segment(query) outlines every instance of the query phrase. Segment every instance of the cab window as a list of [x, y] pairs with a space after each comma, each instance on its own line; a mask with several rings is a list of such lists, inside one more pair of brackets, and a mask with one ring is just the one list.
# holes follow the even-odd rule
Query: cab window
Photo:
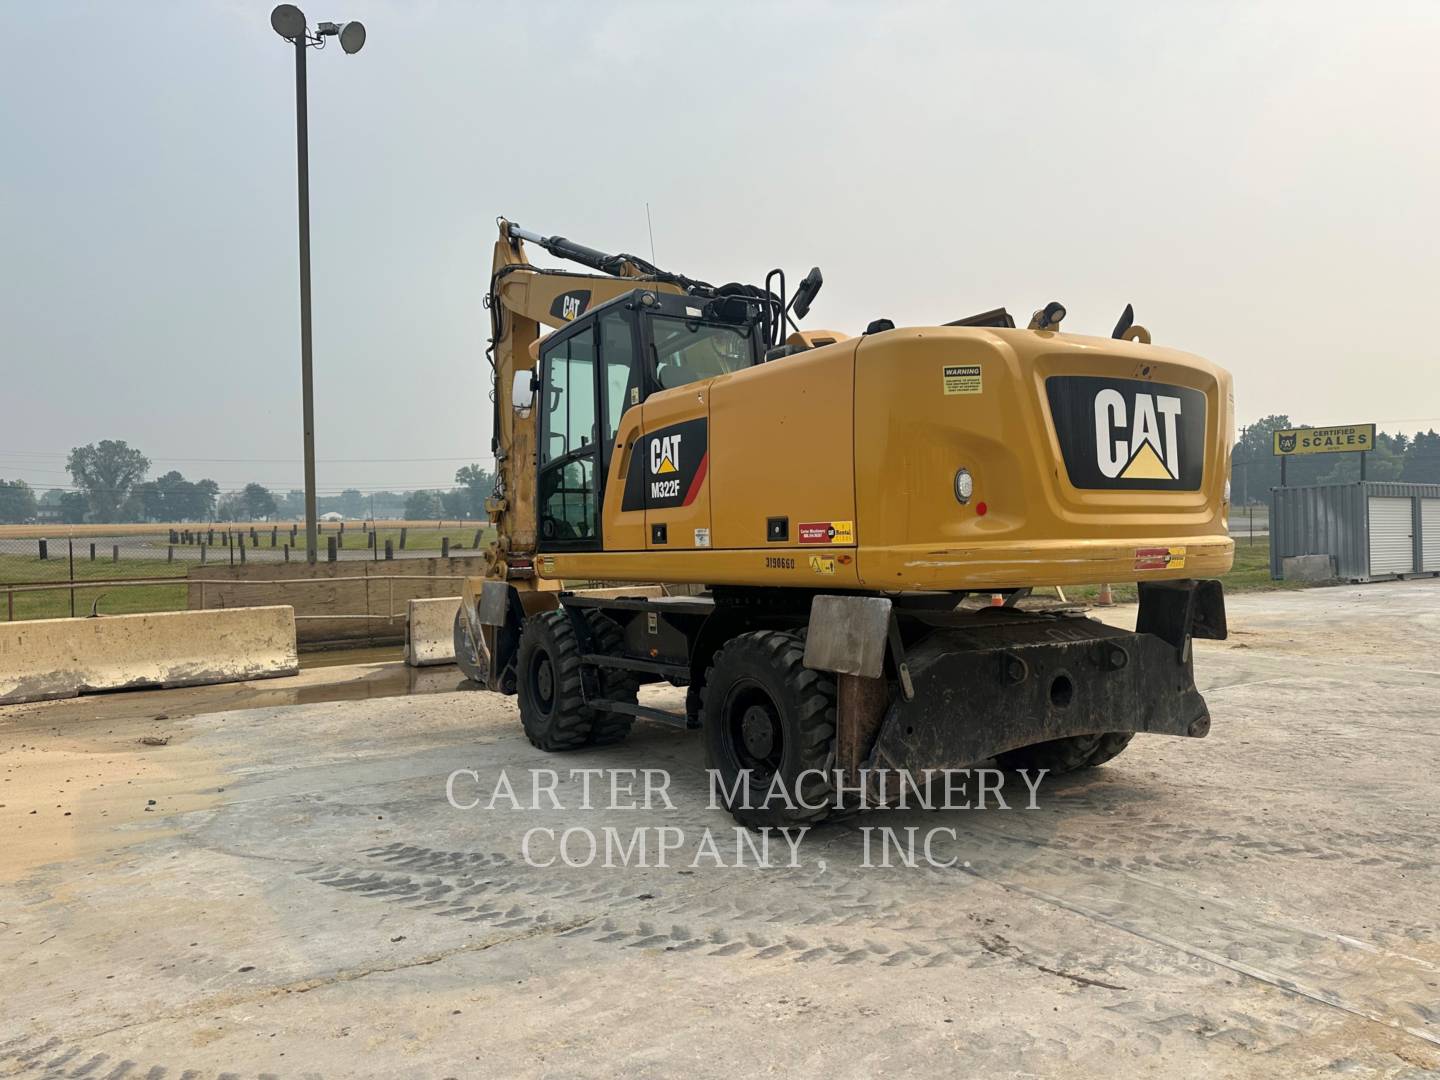
[[669, 389], [750, 367], [754, 361], [750, 326], [732, 326], [664, 316], [653, 316], [650, 321], [654, 358], [654, 378], [660, 389]]
[[592, 326], [555, 346], [547, 355], [544, 388], [546, 396], [545, 440], [542, 449], [542, 463], [554, 461], [585, 446], [593, 446], [597, 436], [595, 401], [595, 334]]
[[598, 320], [600, 339], [600, 354], [606, 409], [604, 428], [603, 451], [607, 460], [623, 414], [633, 404], [638, 404], [640, 397], [638, 372], [634, 363], [634, 346], [631, 324], [621, 312], [611, 311], [602, 315]]

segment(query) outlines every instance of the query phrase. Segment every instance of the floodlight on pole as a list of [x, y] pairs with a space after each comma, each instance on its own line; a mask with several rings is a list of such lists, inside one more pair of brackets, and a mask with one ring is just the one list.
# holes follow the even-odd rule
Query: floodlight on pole
[[297, 168], [301, 325], [302, 394], [307, 552], [307, 562], [316, 563], [318, 553], [318, 523], [315, 466], [312, 325], [311, 305], [306, 50], [310, 47], [323, 48], [328, 37], [338, 37], [344, 52], [354, 54], [363, 47], [366, 32], [360, 22], [350, 22], [342, 25], [331, 22], [320, 23], [314, 32], [309, 31], [304, 13], [293, 4], [280, 4], [272, 10], [271, 25], [278, 35], [295, 46], [297, 141]]

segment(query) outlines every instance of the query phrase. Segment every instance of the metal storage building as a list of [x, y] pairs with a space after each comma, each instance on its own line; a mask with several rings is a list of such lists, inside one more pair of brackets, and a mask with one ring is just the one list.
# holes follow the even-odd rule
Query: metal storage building
[[1271, 489], [1270, 533], [1272, 579], [1280, 580], [1285, 557], [1321, 554], [1333, 557], [1335, 575], [1341, 579], [1360, 582], [1425, 574], [1440, 574], [1440, 484], [1363, 481], [1341, 484], [1277, 487]]

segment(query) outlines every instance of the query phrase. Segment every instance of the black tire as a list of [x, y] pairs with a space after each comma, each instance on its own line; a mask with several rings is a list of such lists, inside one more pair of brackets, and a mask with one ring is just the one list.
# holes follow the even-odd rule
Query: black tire
[[457, 612], [453, 629], [453, 645], [457, 665], [468, 680], [488, 688], [488, 655], [482, 652], [483, 645], [474, 640], [462, 606]]
[[[706, 767], [717, 772], [723, 784], [721, 795], [734, 819], [749, 828], [819, 823], [833, 810], [833, 747], [835, 731], [835, 685], [833, 676], [804, 667], [804, 636], [797, 632], [757, 631], [731, 638], [714, 656], [702, 689]], [[778, 774], [795, 806], [780, 798], [766, 805], [766, 794]], [[748, 785], [736, 786], [743, 770], [749, 770]], [[728, 798], [733, 789], [740, 798]]]
[[[592, 721], [589, 739], [590, 745], [601, 746], [619, 743], [629, 735], [634, 719], [631, 715], [597, 710]], [[585, 613], [594, 641], [594, 652], [616, 656], [623, 650], [623, 632], [613, 620], [595, 609]], [[633, 673], [615, 669], [602, 668], [597, 671], [602, 689], [602, 696], [611, 700], [633, 703], [637, 701], [638, 681]]]
[[1097, 766], [1112, 759], [1122, 752], [1134, 737], [1134, 732], [1110, 732], [1100, 734], [1066, 737], [1004, 752], [996, 756], [997, 762], [1004, 768], [1012, 770], [1026, 770], [1045, 769], [1057, 775]]
[[517, 668], [519, 705], [522, 726], [529, 741], [538, 748], [550, 752], [579, 749], [589, 742], [596, 713], [584, 703], [581, 672], [581, 652], [577, 636], [568, 616], [562, 609], [532, 615], [526, 620], [520, 643]]

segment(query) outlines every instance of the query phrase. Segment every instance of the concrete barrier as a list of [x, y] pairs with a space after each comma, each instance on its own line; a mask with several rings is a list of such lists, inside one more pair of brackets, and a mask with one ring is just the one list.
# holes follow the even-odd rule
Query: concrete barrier
[[272, 606], [0, 623], [0, 704], [70, 697], [86, 692], [138, 687], [170, 687], [229, 682], [294, 674], [299, 670], [293, 607]]
[[407, 602], [406, 663], [411, 666], [422, 666], [455, 663], [453, 636], [454, 620], [460, 604], [459, 596], [431, 599], [413, 599]]

